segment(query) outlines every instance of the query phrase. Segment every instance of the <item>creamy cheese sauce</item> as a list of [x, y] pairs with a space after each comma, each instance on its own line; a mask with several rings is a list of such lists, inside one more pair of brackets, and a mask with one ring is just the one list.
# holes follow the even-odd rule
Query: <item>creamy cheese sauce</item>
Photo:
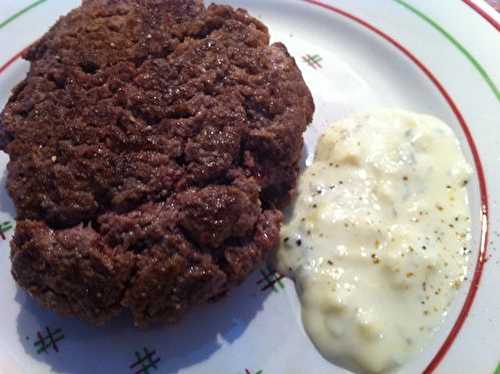
[[301, 302], [303, 323], [307, 332], [316, 346], [325, 357], [337, 364], [358, 372], [388, 372], [405, 362], [411, 354], [422, 349], [442, 321], [453, 298], [466, 276], [470, 235], [470, 216], [466, 187], [471, 170], [451, 129], [437, 118], [396, 110], [385, 110], [367, 114], [359, 115], [334, 123], [320, 138], [313, 163], [299, 179], [297, 198], [290, 216], [282, 229], [281, 245], [277, 257], [278, 269], [294, 278]]

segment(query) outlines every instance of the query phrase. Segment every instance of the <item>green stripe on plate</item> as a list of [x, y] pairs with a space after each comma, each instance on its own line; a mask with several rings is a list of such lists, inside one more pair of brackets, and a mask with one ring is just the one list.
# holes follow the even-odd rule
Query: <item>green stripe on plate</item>
[[500, 362], [497, 366], [495, 371], [494, 374], [500, 374]]
[[[450, 41], [469, 61], [475, 68], [479, 73], [493, 92], [499, 102], [500, 102], [500, 92], [491, 78], [484, 68], [482, 66], [463, 45], [459, 42], [447, 31], [435, 21], [428, 16], [423, 13], [416, 8], [402, 0], [393, 0], [398, 3], [412, 12], [425, 21], [438, 31]], [[500, 374], [499, 372], [494, 374]]]
[[31, 4], [4, 20], [5, 21], [0, 22], [0, 29], [4, 28], [7, 25], [16, 19], [34, 8], [43, 3], [47, 1], [48, 0], [37, 0]]

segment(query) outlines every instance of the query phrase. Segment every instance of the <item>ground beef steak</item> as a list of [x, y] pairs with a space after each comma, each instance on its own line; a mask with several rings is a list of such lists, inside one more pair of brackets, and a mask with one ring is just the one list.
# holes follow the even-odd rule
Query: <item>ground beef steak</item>
[[241, 10], [189, 0], [84, 0], [82, 6], [64, 17], [24, 55], [32, 66], [25, 80], [16, 87], [0, 118], [0, 145], [9, 155], [7, 186], [17, 208], [18, 222], [11, 245], [12, 273], [17, 282], [44, 305], [63, 314], [75, 315], [99, 324], [128, 308], [139, 326], [154, 321], [176, 322], [191, 306], [219, 298], [262, 264], [277, 246], [282, 215], [278, 209], [287, 203], [295, 184], [303, 142], [302, 135], [314, 112], [313, 100], [292, 57], [281, 43], [269, 45], [269, 32], [262, 23]]

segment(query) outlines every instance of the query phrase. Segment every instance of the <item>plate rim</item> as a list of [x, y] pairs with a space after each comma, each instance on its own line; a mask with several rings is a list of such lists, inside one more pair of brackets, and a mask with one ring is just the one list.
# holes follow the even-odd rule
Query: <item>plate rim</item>
[[[477, 146], [469, 127], [456, 103], [445, 88], [427, 66], [407, 48], [403, 44], [372, 24], [355, 15], [334, 6], [327, 4], [328, 0], [298, 0], [300, 1], [319, 6], [346, 17], [377, 34], [395, 47], [407, 57], [431, 80], [433, 84], [445, 99], [458, 121], [464, 134], [473, 157], [480, 188], [481, 200], [481, 227], [479, 255], [474, 268], [472, 280], [465, 300], [457, 319], [443, 344], [427, 367], [424, 372], [429, 373], [436, 369], [454, 342], [465, 321], [474, 301], [480, 282], [488, 250], [490, 223], [490, 214], [488, 193], [485, 172]], [[496, 29], [500, 31], [500, 24], [490, 15], [472, 0], [461, 0], [473, 9]], [[32, 44], [31, 44], [12, 57], [0, 67], [0, 75], [17, 61]], [[36, 6], [49, 0], [37, 0], [31, 5], [21, 10], [19, 16]], [[0, 23], [0, 29], [7, 25], [11, 21]], [[394, 0], [400, 4], [399, 0]]]

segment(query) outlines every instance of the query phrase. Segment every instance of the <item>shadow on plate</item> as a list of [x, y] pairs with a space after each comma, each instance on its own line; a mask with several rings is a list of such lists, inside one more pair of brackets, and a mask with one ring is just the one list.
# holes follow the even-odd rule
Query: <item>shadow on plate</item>
[[[17, 331], [26, 353], [55, 373], [81, 374], [94, 373], [148, 373], [147, 367], [160, 358], [157, 364], [159, 373], [177, 373], [180, 369], [187, 368], [207, 360], [224, 344], [230, 344], [243, 334], [249, 324], [259, 311], [269, 293], [260, 291], [256, 285], [257, 274], [253, 274], [249, 279], [227, 297], [217, 303], [203, 306], [192, 311], [177, 326], [159, 326], [141, 330], [133, 327], [130, 317], [123, 315], [101, 327], [94, 327], [72, 317], [61, 317], [52, 312], [42, 308], [22, 290], [17, 290], [16, 301], [22, 305], [17, 320]], [[153, 351], [150, 361], [146, 355]]]
[[2, 176], [0, 179], [0, 210], [2, 213], [6, 213], [12, 217], [16, 217], [15, 209], [12, 201], [9, 195], [5, 186], [6, 186], [7, 172], [5, 167]]

